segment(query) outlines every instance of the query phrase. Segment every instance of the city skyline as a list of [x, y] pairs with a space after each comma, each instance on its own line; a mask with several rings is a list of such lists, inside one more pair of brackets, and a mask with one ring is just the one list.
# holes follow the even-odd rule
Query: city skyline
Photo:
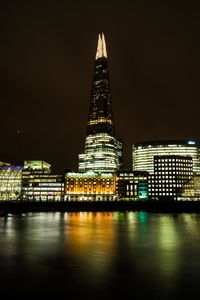
[[87, 0], [85, 6], [70, 4], [60, 1], [56, 3], [48, 0], [48, 10], [46, 1], [34, 2], [30, 1], [23, 5], [10, 0], [9, 4], [1, 3], [2, 53], [0, 60], [1, 66], [1, 97], [2, 111], [0, 132], [1, 136], [1, 160], [16, 164], [19, 159], [17, 130], [21, 129], [21, 160], [28, 159], [43, 159], [51, 163], [53, 167], [62, 170], [68, 168], [77, 169], [78, 161], [78, 155], [84, 147], [85, 130], [92, 78], [92, 73], [95, 56], [97, 38], [98, 32], [104, 32], [106, 36], [114, 116], [116, 130], [124, 143], [125, 167], [131, 168], [131, 148], [133, 143], [148, 140], [200, 138], [198, 121], [199, 101], [198, 75], [199, 63], [199, 21], [197, 4], [191, 3], [186, 5], [183, 1], [181, 8], [175, 3], [156, 3], [150, 7], [147, 1], [128, 3], [123, 7], [116, 5], [112, 9], [112, 2], [106, 5], [106, 9], [103, 16], [96, 5]]

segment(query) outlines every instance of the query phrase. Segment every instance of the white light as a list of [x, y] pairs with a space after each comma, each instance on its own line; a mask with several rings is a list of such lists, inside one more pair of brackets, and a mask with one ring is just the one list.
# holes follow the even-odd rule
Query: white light
[[98, 44], [97, 48], [96, 59], [103, 57], [107, 57], [106, 45], [105, 40], [104, 34], [102, 33], [103, 34], [99, 34], [98, 39]]

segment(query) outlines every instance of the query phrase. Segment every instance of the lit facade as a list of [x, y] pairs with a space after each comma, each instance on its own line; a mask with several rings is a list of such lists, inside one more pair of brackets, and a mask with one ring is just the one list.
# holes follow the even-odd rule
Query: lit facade
[[5, 166], [9, 166], [11, 164], [4, 162], [0, 161], [0, 167]]
[[96, 134], [90, 135], [86, 137], [85, 148], [85, 154], [79, 154], [79, 172], [86, 172], [92, 170], [96, 172], [114, 172], [121, 167], [121, 163], [120, 159], [122, 155], [122, 145], [116, 138], [112, 136], [107, 133], [100, 133]]
[[110, 83], [105, 40], [104, 35], [100, 34], [98, 38], [98, 42], [95, 63], [93, 79], [93, 83], [89, 108], [89, 112], [87, 126], [87, 133], [85, 143], [85, 149], [84, 153], [79, 155], [79, 172], [93, 171], [107, 173], [114, 172], [121, 169], [122, 163], [122, 144], [115, 136], [115, 130], [113, 118]]
[[3, 164], [0, 168], [0, 199], [1, 201], [14, 200], [18, 200], [21, 194], [21, 185], [22, 173], [23, 167], [21, 166], [12, 166], [8, 164], [4, 165]]
[[33, 171], [39, 170], [40, 171], [42, 170], [46, 172], [51, 172], [51, 165], [48, 163], [42, 160], [25, 160], [24, 163], [24, 169], [27, 170], [29, 169]]
[[180, 141], [154, 141], [150, 142], [136, 143], [133, 145], [132, 154], [133, 170], [142, 171], [146, 171], [150, 173], [150, 174], [154, 174], [154, 156], [172, 155], [187, 156], [192, 157], [193, 170], [194, 174], [200, 174], [199, 154], [199, 150], [196, 142], [192, 140], [182, 140]]
[[21, 199], [29, 201], [60, 201], [64, 199], [64, 180], [62, 175], [54, 174], [51, 173], [51, 165], [43, 161], [25, 161], [24, 165], [24, 169], [22, 173], [22, 184]]
[[198, 175], [192, 178], [189, 183], [185, 184], [182, 189], [182, 193], [180, 199], [181, 200], [186, 200], [199, 201], [200, 199], [200, 176]]
[[165, 199], [178, 200], [179, 197], [181, 197], [183, 187], [187, 185], [188, 188], [193, 186], [193, 166], [192, 157], [186, 156], [177, 156], [179, 155], [166, 156], [154, 156], [154, 175], [150, 175], [149, 186], [149, 192], [152, 199], [159, 200]]
[[65, 176], [65, 200], [70, 201], [111, 201], [116, 199], [116, 176], [112, 173], [97, 173], [90, 171], [91, 172], [82, 173], [68, 172]]
[[126, 171], [122, 171], [117, 173], [116, 182], [116, 192], [118, 196], [118, 199], [123, 200], [147, 200], [148, 198], [148, 172], [136, 171]]

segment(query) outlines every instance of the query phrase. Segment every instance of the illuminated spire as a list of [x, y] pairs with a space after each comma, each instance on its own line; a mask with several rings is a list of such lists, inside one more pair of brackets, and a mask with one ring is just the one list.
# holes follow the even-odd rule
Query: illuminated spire
[[109, 76], [109, 71], [107, 57], [105, 38], [103, 33], [98, 35], [98, 42], [95, 62], [94, 63], [92, 86], [90, 97], [89, 111], [87, 125], [85, 145], [85, 152], [79, 156], [79, 171], [82, 172], [92, 171], [100, 173], [105, 173], [116, 172], [121, 168], [122, 160], [122, 144], [115, 138], [115, 129], [113, 117], [112, 106], [111, 92]]
[[98, 43], [96, 55], [96, 59], [103, 57], [106, 57], [107, 59], [107, 54], [106, 47], [105, 38], [103, 33], [102, 33], [98, 35]]

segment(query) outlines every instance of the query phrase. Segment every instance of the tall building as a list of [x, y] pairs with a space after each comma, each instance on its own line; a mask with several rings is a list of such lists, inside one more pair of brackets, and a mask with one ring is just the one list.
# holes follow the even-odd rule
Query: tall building
[[174, 140], [170, 141], [166, 140], [167, 141], [153, 141], [138, 143], [133, 144], [132, 154], [133, 170], [136, 171], [146, 171], [150, 174], [154, 174], [154, 157], [157, 156], [170, 155], [187, 156], [192, 158], [193, 170], [194, 174], [200, 174], [199, 153], [199, 149], [196, 141], [192, 140]]
[[98, 42], [95, 62], [91, 95], [90, 101], [85, 144], [85, 153], [79, 155], [79, 172], [95, 171], [96, 172], [114, 172], [121, 169], [122, 161], [122, 143], [115, 137], [115, 131], [112, 108], [111, 94], [107, 56], [106, 46], [104, 34], [103, 33], [98, 35]]

